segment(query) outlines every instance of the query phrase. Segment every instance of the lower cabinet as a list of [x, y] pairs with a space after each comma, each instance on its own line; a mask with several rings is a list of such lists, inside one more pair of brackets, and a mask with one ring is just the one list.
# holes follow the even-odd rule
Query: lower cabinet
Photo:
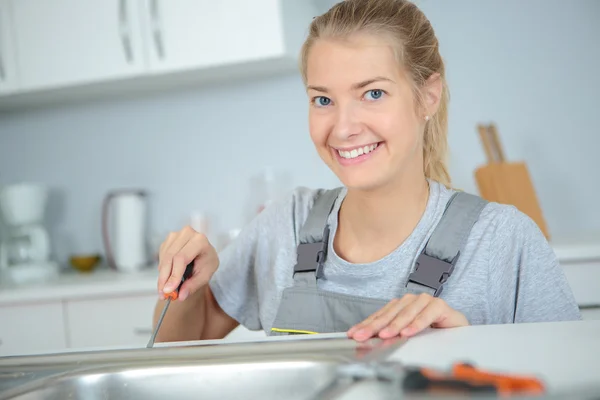
[[582, 318], [585, 320], [600, 320], [600, 307], [596, 308], [585, 308], [581, 310]]
[[82, 348], [114, 346], [127, 346], [138, 347], [142, 345], [146, 345], [152, 333], [152, 319], [155, 306], [158, 299], [158, 294], [148, 294], [148, 295], [114, 297], [76, 300], [70, 300], [66, 302], [65, 310], [67, 331], [70, 348]]
[[58, 301], [52, 303], [0, 306], [0, 356], [7, 356], [45, 352], [55, 352], [67, 349], [67, 345], [63, 305]]

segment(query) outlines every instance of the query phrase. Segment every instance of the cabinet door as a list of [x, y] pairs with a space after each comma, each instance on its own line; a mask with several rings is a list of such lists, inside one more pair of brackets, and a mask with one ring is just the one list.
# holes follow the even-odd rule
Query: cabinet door
[[71, 300], [67, 302], [67, 328], [71, 348], [91, 348], [115, 346], [138, 347], [146, 345], [152, 333], [152, 321], [154, 309], [159, 297], [154, 293], [148, 295], [79, 300]]
[[600, 260], [595, 261], [567, 262], [563, 262], [562, 266], [575, 298], [579, 305], [596, 305], [600, 304]]
[[15, 33], [17, 58], [22, 89], [34, 89], [65, 86], [134, 75], [143, 71], [145, 66], [142, 43], [142, 30], [140, 24], [140, 0], [112, 0], [92, 1], [70, 0], [12, 0], [13, 22]]
[[279, 0], [145, 0], [146, 32], [146, 41], [149, 45], [149, 62], [151, 71], [161, 71], [180, 70], [216, 66], [238, 62], [249, 61], [282, 55], [285, 49], [283, 26]]
[[14, 40], [10, 6], [11, 5], [9, 0], [0, 0], [0, 95], [12, 92], [17, 86], [17, 81], [15, 65]]
[[55, 303], [0, 306], [0, 356], [32, 354], [40, 352], [53, 352], [65, 350], [67, 347], [64, 327], [63, 308], [60, 302]]
[[585, 320], [600, 320], [600, 306], [596, 308], [589, 308], [583, 309], [581, 310], [582, 318]]

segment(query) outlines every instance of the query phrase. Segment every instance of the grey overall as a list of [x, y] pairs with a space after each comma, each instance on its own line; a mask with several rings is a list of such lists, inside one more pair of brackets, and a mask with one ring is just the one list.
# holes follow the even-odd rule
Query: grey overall
[[[328, 219], [341, 188], [337, 188], [323, 192], [315, 201], [306, 221], [300, 231], [299, 244], [297, 250], [297, 262], [293, 271], [294, 286], [284, 289], [270, 335], [310, 334], [344, 332], [385, 306], [392, 299], [375, 299], [323, 291], [317, 287], [317, 281], [322, 278], [322, 269], [327, 256], [329, 233]], [[442, 217], [423, 250], [417, 259], [414, 271], [409, 275], [406, 285], [398, 289], [396, 297], [399, 298], [408, 293], [420, 294], [426, 292], [437, 298], [443, 290], [443, 286], [451, 275], [465, 243], [473, 226], [487, 202], [479, 197], [462, 192], [457, 192], [449, 200]]]

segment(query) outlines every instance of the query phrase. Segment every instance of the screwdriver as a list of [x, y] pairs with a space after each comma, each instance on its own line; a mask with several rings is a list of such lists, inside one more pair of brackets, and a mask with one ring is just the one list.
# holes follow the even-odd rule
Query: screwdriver
[[167, 311], [172, 299], [173, 300], [177, 300], [179, 292], [184, 282], [192, 276], [193, 270], [194, 260], [188, 264], [182, 278], [181, 282], [176, 290], [166, 295], [168, 298], [159, 319], [156, 327], [146, 347], [148, 348], [152, 348], [154, 344], [157, 335]]

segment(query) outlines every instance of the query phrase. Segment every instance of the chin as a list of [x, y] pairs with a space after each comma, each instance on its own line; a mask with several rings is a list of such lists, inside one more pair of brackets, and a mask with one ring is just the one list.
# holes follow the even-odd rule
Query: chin
[[342, 182], [343, 185], [349, 189], [359, 191], [372, 191], [380, 188], [384, 186], [386, 181], [383, 177], [376, 177], [371, 174], [348, 174], [338, 175], [338, 179]]

